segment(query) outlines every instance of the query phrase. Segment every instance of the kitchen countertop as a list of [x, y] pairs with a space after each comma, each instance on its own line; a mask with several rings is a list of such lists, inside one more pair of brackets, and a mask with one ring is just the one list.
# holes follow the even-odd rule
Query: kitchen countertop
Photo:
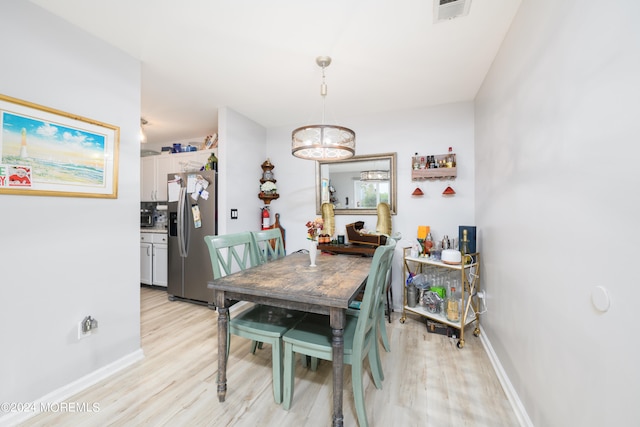
[[141, 228], [140, 231], [142, 233], [154, 233], [167, 234], [167, 229], [163, 227], [164, 228], [149, 227], [151, 228]]

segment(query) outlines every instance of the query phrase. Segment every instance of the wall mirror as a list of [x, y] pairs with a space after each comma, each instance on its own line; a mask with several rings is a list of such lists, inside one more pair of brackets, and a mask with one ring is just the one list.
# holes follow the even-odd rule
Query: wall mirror
[[333, 203], [335, 215], [377, 215], [377, 203], [384, 202], [389, 203], [392, 216], [396, 214], [396, 153], [355, 156], [347, 160], [335, 161], [317, 161], [316, 166], [316, 206], [317, 214], [321, 214], [321, 205], [326, 202]]

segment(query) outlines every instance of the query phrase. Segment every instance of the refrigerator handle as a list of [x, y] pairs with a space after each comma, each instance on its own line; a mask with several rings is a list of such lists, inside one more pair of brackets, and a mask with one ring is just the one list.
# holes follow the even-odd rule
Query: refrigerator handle
[[187, 249], [185, 231], [186, 218], [185, 217], [186, 212], [185, 208], [186, 204], [186, 188], [181, 187], [179, 195], [177, 212], [178, 216], [177, 232], [178, 232], [179, 253], [182, 258], [186, 258], [187, 254]]

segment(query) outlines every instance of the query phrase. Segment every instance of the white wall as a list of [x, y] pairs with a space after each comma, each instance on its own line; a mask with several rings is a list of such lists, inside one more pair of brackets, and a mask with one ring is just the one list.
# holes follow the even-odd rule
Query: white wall
[[[218, 121], [219, 125], [219, 185], [220, 191], [218, 197], [218, 216], [219, 222], [218, 233], [223, 234], [247, 231], [256, 231], [261, 229], [261, 208], [264, 204], [258, 197], [262, 172], [260, 165], [267, 159], [265, 146], [266, 130], [255, 122], [227, 107], [219, 109]], [[230, 209], [238, 209], [238, 219], [230, 220]]]
[[[524, 0], [513, 24], [476, 101], [476, 215], [484, 261], [482, 279], [488, 295], [489, 310], [484, 319], [484, 330], [534, 426], [573, 426], [637, 425], [640, 415], [636, 401], [640, 391], [640, 345], [635, 337], [640, 287], [636, 276], [637, 246], [640, 237], [638, 191], [640, 176], [638, 172], [640, 121], [640, 31], [638, 25], [640, 5], [633, 1], [582, 1]], [[612, 296], [609, 312], [598, 312], [590, 301], [596, 286], [605, 286]]]
[[[140, 105], [140, 67], [137, 61], [102, 43], [28, 2], [16, 0], [5, 0], [0, 5], [0, 38], [4, 40], [0, 93], [120, 127], [118, 199], [0, 195], [0, 217], [3, 225], [0, 232], [0, 262], [2, 297], [0, 304], [0, 334], [3, 344], [0, 353], [0, 402], [31, 402], [124, 357], [140, 353], [139, 304], [139, 247], [137, 210], [139, 206], [139, 144], [137, 140]], [[87, 315], [93, 315], [99, 322], [98, 332], [80, 342], [77, 338], [77, 324]]]
[[[459, 103], [442, 106], [341, 119], [341, 125], [352, 128], [356, 133], [356, 154], [361, 155], [392, 152], [397, 152], [397, 214], [392, 217], [393, 231], [401, 233], [403, 237], [395, 253], [393, 282], [394, 304], [398, 309], [401, 305], [402, 291], [401, 285], [402, 255], [401, 247], [411, 245], [417, 233], [417, 225], [430, 225], [435, 239], [440, 238], [444, 235], [457, 236], [459, 225], [474, 225], [474, 147], [473, 142], [474, 116], [472, 103]], [[281, 197], [272, 203], [272, 212], [281, 213], [281, 223], [287, 232], [287, 253], [307, 248], [305, 223], [317, 216], [315, 208], [315, 162], [299, 159], [291, 155], [291, 131], [302, 124], [293, 124], [287, 127], [269, 129], [267, 133], [267, 153], [275, 167], [274, 171]], [[411, 158], [415, 152], [422, 154], [445, 154], [450, 145], [457, 154], [458, 176], [454, 181], [430, 181], [419, 184], [426, 195], [418, 199], [410, 195], [418, 184], [411, 181]], [[365, 227], [375, 230], [377, 219], [376, 215], [336, 215], [336, 231], [341, 232], [346, 224], [360, 220], [365, 221]], [[450, 184], [457, 193], [454, 197], [443, 197], [442, 192]]]

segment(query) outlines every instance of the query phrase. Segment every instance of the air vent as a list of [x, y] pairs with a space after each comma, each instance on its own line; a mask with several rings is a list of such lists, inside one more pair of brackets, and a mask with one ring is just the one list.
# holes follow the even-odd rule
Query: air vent
[[462, 16], [468, 15], [471, 3], [472, 0], [434, 0], [434, 23], [450, 20]]

